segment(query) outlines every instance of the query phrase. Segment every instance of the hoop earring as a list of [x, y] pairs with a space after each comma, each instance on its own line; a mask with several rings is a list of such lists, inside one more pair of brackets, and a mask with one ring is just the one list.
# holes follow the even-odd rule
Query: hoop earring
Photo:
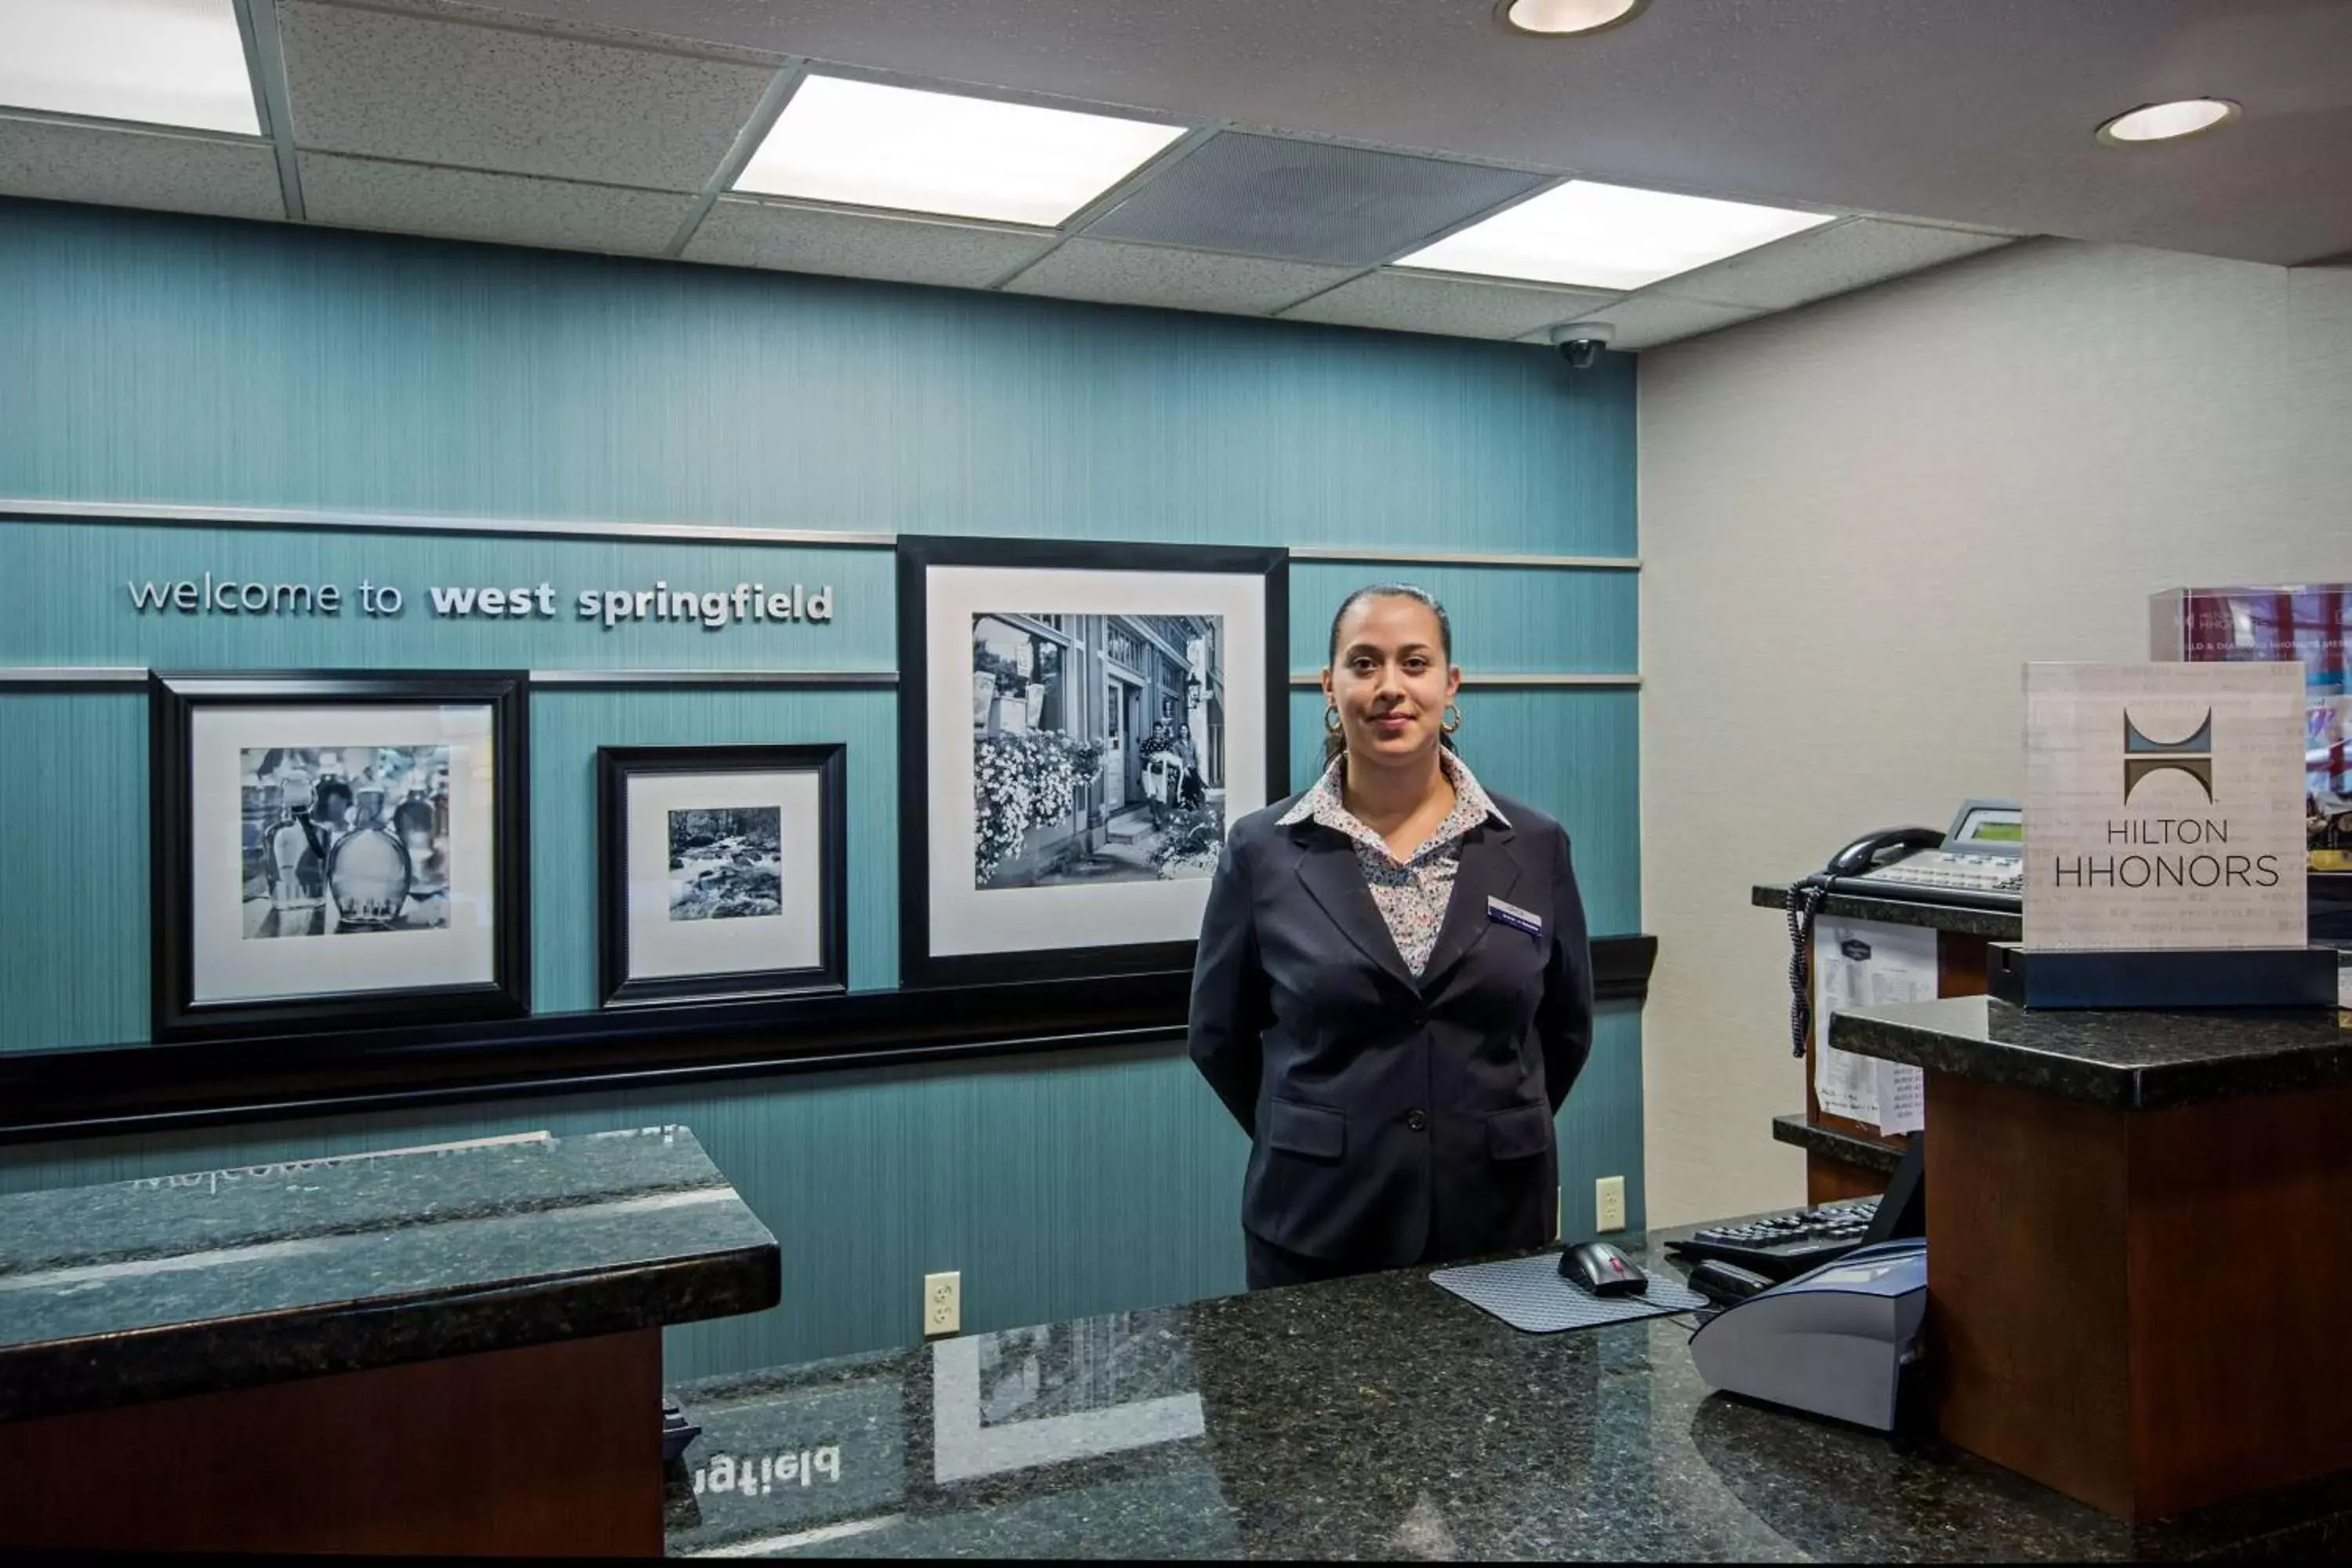
[[1324, 724], [1327, 733], [1338, 735], [1342, 730], [1341, 717], [1336, 704], [1329, 704], [1324, 716]]
[[[1443, 711], [1441, 719], [1441, 730], [1448, 735], [1460, 731], [1464, 718], [1458, 705], [1448, 703]], [[1444, 715], [1451, 714], [1451, 721], [1446, 721]]]

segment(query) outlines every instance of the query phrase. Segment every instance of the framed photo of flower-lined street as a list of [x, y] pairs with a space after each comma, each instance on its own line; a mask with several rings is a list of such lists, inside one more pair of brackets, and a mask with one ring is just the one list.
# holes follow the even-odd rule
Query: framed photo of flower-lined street
[[781, 998], [846, 990], [845, 745], [814, 744], [599, 749], [601, 996], [604, 1007]]
[[923, 986], [1147, 972], [1189, 966], [1216, 858], [1231, 822], [1280, 796], [1287, 763], [1287, 553], [1280, 549], [903, 537], [898, 542], [901, 802], [901, 984]]
[[519, 672], [157, 673], [150, 677], [152, 1023], [159, 1042], [516, 1017], [529, 1013], [526, 677]]

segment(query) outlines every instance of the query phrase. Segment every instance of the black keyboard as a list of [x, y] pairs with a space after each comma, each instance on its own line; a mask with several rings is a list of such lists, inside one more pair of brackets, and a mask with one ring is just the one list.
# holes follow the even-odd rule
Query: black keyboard
[[1780, 1282], [1837, 1259], [1863, 1245], [1879, 1201], [1870, 1196], [1707, 1229], [1665, 1244], [1669, 1254], [1693, 1259], [1718, 1258]]

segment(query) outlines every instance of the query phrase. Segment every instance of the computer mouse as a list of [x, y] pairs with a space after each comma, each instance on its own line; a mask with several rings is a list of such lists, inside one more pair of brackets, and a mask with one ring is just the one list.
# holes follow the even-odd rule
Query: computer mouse
[[1589, 1241], [1566, 1248], [1560, 1256], [1559, 1271], [1562, 1277], [1593, 1295], [1606, 1297], [1645, 1293], [1647, 1285], [1647, 1275], [1613, 1246], [1601, 1241]]

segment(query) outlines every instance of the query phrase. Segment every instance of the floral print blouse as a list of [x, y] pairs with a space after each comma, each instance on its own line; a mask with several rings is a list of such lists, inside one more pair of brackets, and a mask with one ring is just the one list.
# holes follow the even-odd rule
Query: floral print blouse
[[1343, 760], [1336, 760], [1322, 776], [1278, 822], [1284, 827], [1309, 819], [1343, 834], [1351, 841], [1370, 891], [1409, 971], [1416, 979], [1423, 973], [1442, 928], [1458, 868], [1461, 841], [1470, 829], [1490, 819], [1507, 827], [1508, 822], [1457, 755], [1441, 749], [1439, 760], [1456, 793], [1455, 805], [1424, 843], [1401, 862], [1393, 855], [1381, 837], [1345, 809], [1342, 789]]

